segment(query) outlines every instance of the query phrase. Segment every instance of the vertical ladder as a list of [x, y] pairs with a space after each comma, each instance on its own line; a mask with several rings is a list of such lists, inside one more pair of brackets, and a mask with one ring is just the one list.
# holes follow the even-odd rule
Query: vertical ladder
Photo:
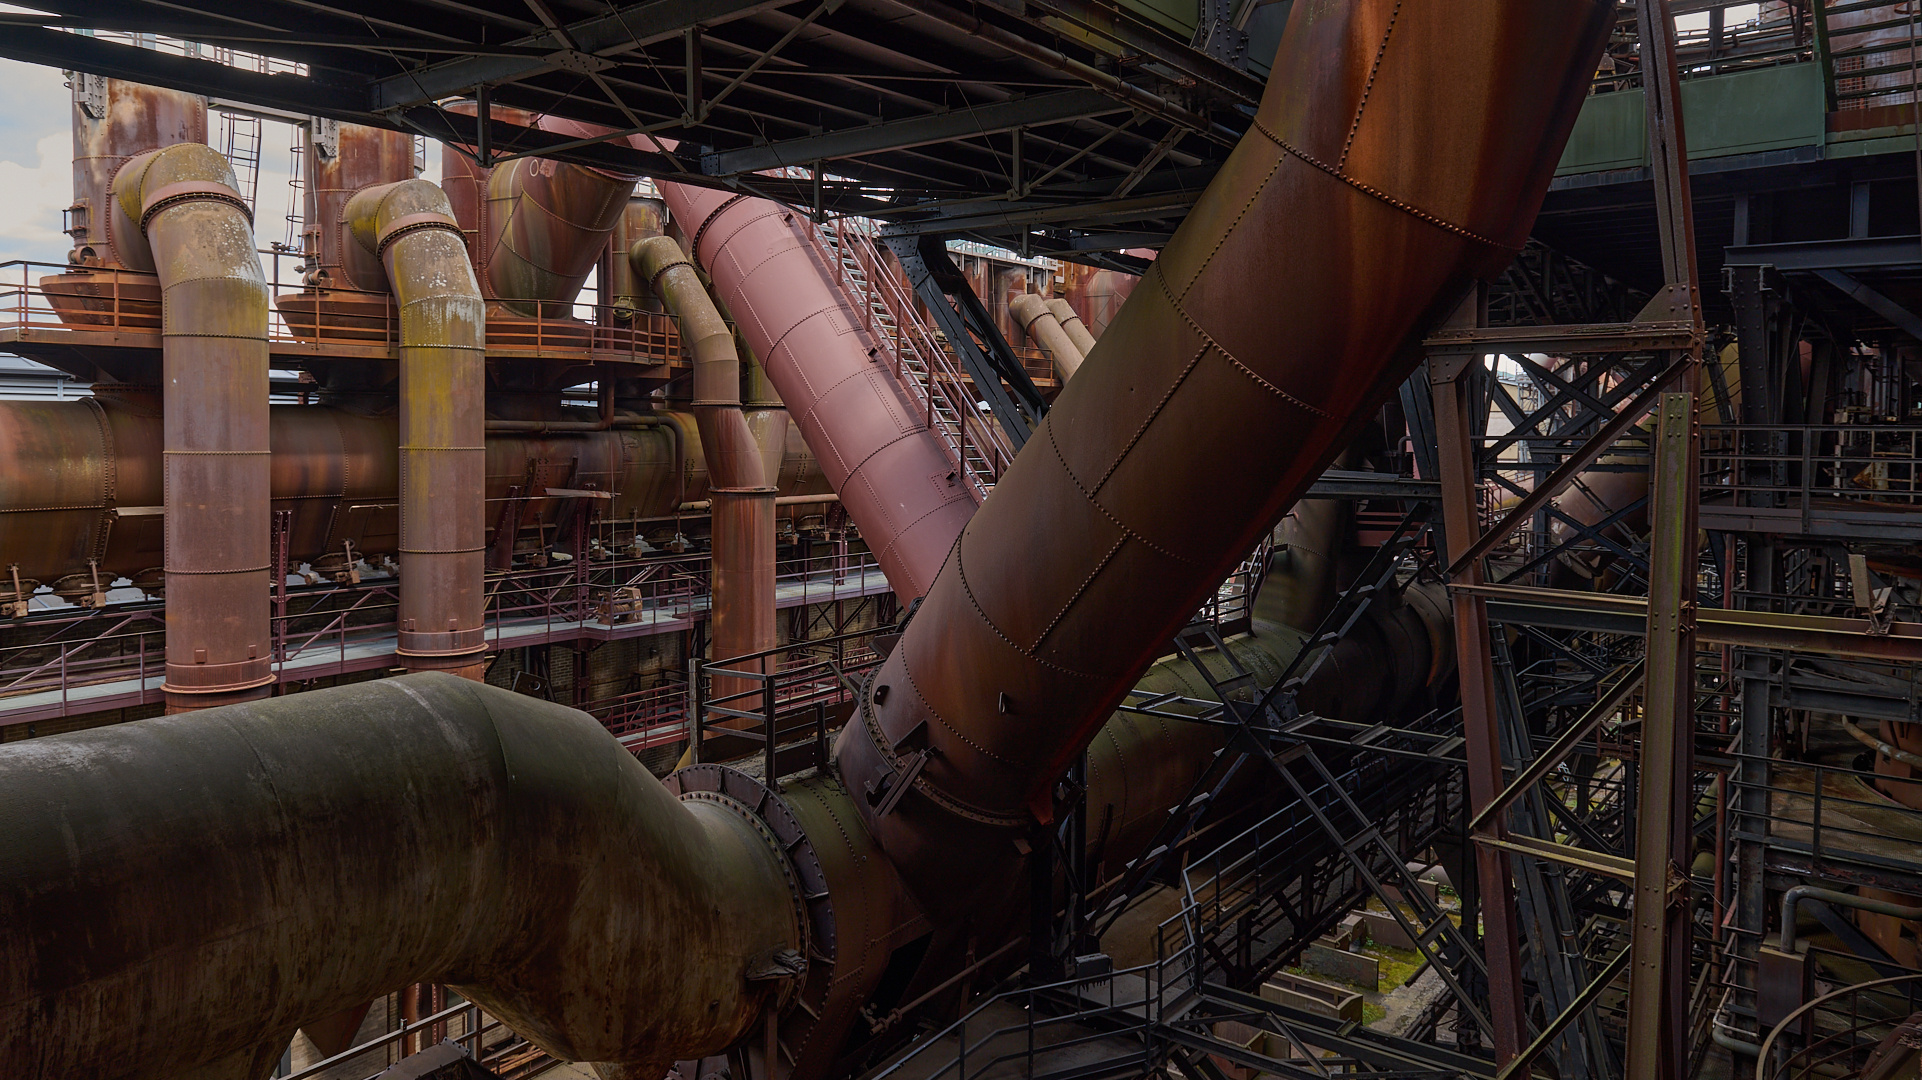
[[261, 154], [262, 122], [258, 117], [246, 116], [232, 112], [222, 112], [223, 151], [234, 169], [240, 194], [251, 214], [256, 208]]

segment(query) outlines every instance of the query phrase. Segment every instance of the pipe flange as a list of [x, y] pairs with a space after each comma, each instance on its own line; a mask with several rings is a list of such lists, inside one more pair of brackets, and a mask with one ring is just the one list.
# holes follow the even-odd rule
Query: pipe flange
[[214, 201], [226, 203], [238, 209], [252, 226], [254, 214], [241, 196], [226, 185], [208, 181], [180, 181], [160, 188], [147, 200], [139, 222], [140, 232], [144, 235], [154, 217], [161, 211], [184, 202], [197, 201]]
[[773, 835], [775, 845], [785, 854], [805, 934], [810, 976], [815, 969], [815, 960], [831, 966], [837, 955], [834, 915], [825, 872], [813, 846], [799, 822], [784, 800], [760, 781], [736, 769], [716, 764], [697, 764], [675, 771], [662, 782], [682, 800], [720, 794], [749, 810]]
[[464, 243], [465, 237], [458, 223], [437, 212], [421, 212], [400, 216], [385, 226], [378, 235], [375, 252], [376, 258], [384, 258], [386, 250], [395, 242], [407, 234], [433, 229], [451, 232]]
[[700, 241], [713, 223], [728, 210], [736, 204], [750, 198], [745, 194], [736, 194], [727, 199], [706, 217], [689, 240], [688, 250], [692, 257], [698, 258]]
[[[1033, 818], [1025, 814], [1003, 814], [973, 806], [946, 793], [922, 775], [916, 774], [911, 787], [948, 812], [968, 820], [998, 828], [1025, 829], [1033, 824]], [[859, 711], [865, 733], [881, 759], [897, 779], [908, 771], [908, 764], [894, 753], [872, 709], [872, 695], [875, 673], [870, 673], [861, 694]]]

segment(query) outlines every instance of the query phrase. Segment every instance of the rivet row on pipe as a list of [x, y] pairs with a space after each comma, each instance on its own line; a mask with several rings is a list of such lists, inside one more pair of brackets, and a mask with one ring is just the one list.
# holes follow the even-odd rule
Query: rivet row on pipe
[[1055, 783], [1167, 640], [1388, 397], [1420, 356], [1408, 344], [1453, 309], [1472, 280], [1498, 273], [1525, 241], [1611, 24], [1613, 6], [1600, 0], [1485, 0], [1418, 4], [1361, 0], [1301, 5], [1292, 15], [1253, 125], [963, 536], [837, 744], [837, 764], [870, 829], [930, 910], [955, 915], [1004, 880], [1022, 830], [1053, 819]]
[[225, 157], [202, 143], [181, 143], [135, 157], [116, 174], [111, 195], [116, 253], [130, 268], [155, 272], [162, 294], [163, 457], [166, 543], [164, 561], [168, 596], [165, 693], [169, 712], [196, 709], [259, 696], [277, 679], [271, 667], [268, 595], [269, 575], [268, 288], [256, 250], [250, 215]]
[[446, 195], [433, 183], [417, 179], [360, 190], [347, 202], [342, 215], [356, 244], [345, 247], [342, 258], [361, 263], [355, 279], [368, 280], [374, 259], [393, 291], [399, 310], [400, 564], [397, 655], [409, 670], [447, 669], [479, 679], [484, 648], [485, 312], [477, 281]]

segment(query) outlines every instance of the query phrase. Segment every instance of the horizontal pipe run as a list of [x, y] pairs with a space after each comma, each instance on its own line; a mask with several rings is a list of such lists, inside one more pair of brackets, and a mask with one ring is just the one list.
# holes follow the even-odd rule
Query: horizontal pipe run
[[[840, 495], [829, 493], [813, 495], [779, 496], [772, 500], [774, 506], [797, 506], [824, 505], [840, 502]], [[712, 500], [699, 500], [680, 504], [678, 510], [690, 512], [711, 510]]]
[[1849, 893], [1808, 885], [1797, 885], [1785, 891], [1781, 903], [1781, 923], [1780, 946], [1782, 952], [1793, 956], [1798, 936], [1796, 910], [1804, 901], [1820, 901], [1912, 922], [1922, 920], [1922, 906], [1906, 906]]
[[677, 800], [593, 718], [565, 707], [438, 673], [425, 673], [0, 746], [0, 958], [0, 1076], [108, 1079], [179, 1075], [212, 1062], [207, 1077], [264, 1077], [297, 1026], [415, 982], [446, 983], [558, 1059], [621, 1065], [614, 1076], [659, 1080], [675, 1059], [720, 1053], [748, 1030], [788, 985], [808, 947], [783, 854], [745, 807], [719, 800]]

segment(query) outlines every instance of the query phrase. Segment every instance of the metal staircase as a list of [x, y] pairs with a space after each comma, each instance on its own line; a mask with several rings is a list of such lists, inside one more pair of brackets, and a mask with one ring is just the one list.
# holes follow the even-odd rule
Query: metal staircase
[[979, 498], [985, 498], [1014, 456], [1014, 449], [990, 412], [982, 410], [971, 381], [946, 343], [923, 321], [914, 306], [913, 293], [879, 255], [871, 222], [842, 218], [829, 225], [812, 224], [805, 230], [822, 256], [836, 271], [836, 283], [877, 343], [886, 364], [912, 400], [924, 408], [924, 422], [941, 435], [951, 461], [968, 480]]

